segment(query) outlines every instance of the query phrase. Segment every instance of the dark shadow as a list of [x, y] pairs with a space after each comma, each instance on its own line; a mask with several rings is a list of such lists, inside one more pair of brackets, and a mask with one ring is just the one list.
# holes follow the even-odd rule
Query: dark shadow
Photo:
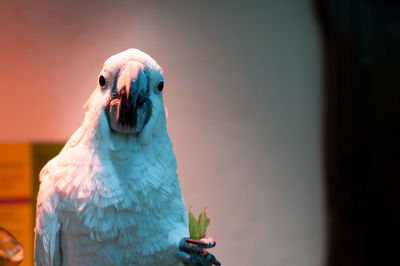
[[320, 26], [324, 49], [324, 154], [326, 185], [326, 200], [328, 241], [327, 266], [387, 265], [400, 265], [399, 249], [400, 213], [400, 158], [399, 154], [400, 122], [400, 1], [346, 0], [314, 0], [313, 4]]

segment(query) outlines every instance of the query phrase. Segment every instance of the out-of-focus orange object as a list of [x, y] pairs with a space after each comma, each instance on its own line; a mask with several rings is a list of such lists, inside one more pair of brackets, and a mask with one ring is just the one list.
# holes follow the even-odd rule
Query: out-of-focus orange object
[[0, 199], [31, 199], [33, 195], [32, 186], [33, 188], [32, 171], [32, 164], [31, 160], [32, 158], [31, 143], [1, 143], [0, 151]]
[[[20, 266], [28, 265], [32, 265], [33, 261], [33, 236], [34, 220], [33, 191], [32, 162], [32, 144], [28, 143], [0, 143], [0, 226], [7, 229], [21, 244], [25, 248], [24, 260]], [[13, 265], [10, 260], [5, 264], [5, 260], [1, 260], [0, 265]]]
[[[61, 150], [63, 143], [26, 143], [0, 143], [0, 227], [6, 228], [21, 244], [24, 248], [24, 259], [19, 266], [28, 266], [33, 265], [34, 220], [35, 200], [39, 182], [38, 178], [39, 172], [43, 166]], [[14, 264], [5, 264], [1, 260], [0, 265], [12, 265]]]
[[17, 265], [22, 262], [22, 261], [24, 257], [24, 250], [22, 246], [13, 235], [3, 228], [0, 227], [0, 266], [6, 266]]

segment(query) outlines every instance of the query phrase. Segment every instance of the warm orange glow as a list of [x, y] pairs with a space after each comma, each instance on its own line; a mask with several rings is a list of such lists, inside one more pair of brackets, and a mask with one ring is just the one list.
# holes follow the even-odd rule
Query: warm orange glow
[[22, 265], [33, 265], [33, 223], [34, 219], [33, 214], [33, 189], [32, 166], [32, 151], [31, 144], [27, 143], [0, 143], [0, 226], [11, 232], [24, 247], [24, 259]]
[[24, 261], [19, 265], [24, 266], [28, 266], [33, 265], [33, 207], [31, 202], [27, 203], [20, 203], [4, 204], [0, 204], [0, 220], [1, 226], [13, 234], [16, 239], [21, 243], [24, 248]]
[[31, 145], [28, 143], [13, 144], [15, 143], [2, 143], [0, 146], [0, 200], [9, 199], [31, 199], [33, 194], [32, 186], [33, 182], [32, 177]]
[[[284, 4], [280, 1], [257, 1], [244, 7], [235, 1], [100, 1], [36, 1], [22, 0], [2, 2], [0, 13], [1, 36], [0, 49], [0, 141], [56, 141], [65, 142], [82, 122], [84, 115], [83, 105], [96, 87], [103, 63], [109, 56], [131, 47], [140, 49], [152, 56], [165, 71], [164, 103], [169, 108], [167, 125], [177, 159], [179, 178], [186, 204], [191, 204], [197, 214], [206, 205], [213, 222], [207, 233], [218, 242], [212, 253], [225, 265], [285, 265], [314, 266], [321, 265], [324, 250], [321, 154], [321, 56], [317, 28], [309, 1], [292, 1]], [[241, 250], [244, 246], [247, 251], [239, 256], [232, 256], [232, 250]], [[10, 180], [5, 193], [17, 184]], [[27, 189], [17, 186], [23, 195]], [[12, 154], [0, 152], [6, 157]]]

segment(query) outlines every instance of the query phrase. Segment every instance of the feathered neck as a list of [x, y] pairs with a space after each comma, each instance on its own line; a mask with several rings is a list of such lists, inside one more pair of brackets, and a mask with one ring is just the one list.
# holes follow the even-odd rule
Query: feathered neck
[[[104, 206], [115, 205], [128, 206], [137, 200], [138, 195], [145, 200], [147, 194], [152, 193], [162, 187], [167, 187], [176, 182], [176, 160], [172, 148], [172, 143], [168, 136], [165, 125], [165, 117], [163, 113], [149, 121], [152, 131], [144, 132], [150, 135], [135, 137], [111, 132], [102, 108], [96, 108], [92, 106], [86, 114], [83, 124], [72, 136], [66, 144], [61, 153], [46, 165], [41, 172], [41, 180], [49, 172], [55, 173], [55, 186], [61, 195], [65, 195], [65, 199], [76, 200], [86, 206], [83, 202], [91, 202]], [[97, 97], [97, 103], [100, 107], [102, 97]], [[168, 194], [161, 194], [168, 198]], [[160, 126], [164, 123], [164, 127]], [[130, 195], [127, 199], [126, 195]]]
[[[172, 143], [168, 135], [166, 128], [166, 122], [164, 110], [154, 110], [153, 114], [158, 114], [151, 118], [141, 134], [138, 136], [127, 135], [119, 133], [111, 132], [103, 108], [108, 96], [97, 89], [90, 98], [86, 105], [87, 111], [83, 123], [70, 138], [61, 152], [55, 159], [57, 163], [58, 167], [75, 165], [78, 168], [85, 168], [85, 174], [86, 178], [94, 177], [99, 174], [103, 176], [113, 176], [114, 179], [120, 179], [124, 183], [127, 178], [131, 177], [135, 180], [142, 167], [158, 167], [165, 168], [164, 170], [172, 173], [176, 173], [176, 163], [175, 156], [172, 149]], [[146, 182], [142, 180], [140, 182]]]
[[[141, 134], [138, 136], [124, 134], [111, 131], [104, 112], [104, 105], [108, 97], [108, 94], [103, 94], [98, 90], [96, 90], [89, 99], [85, 106], [87, 110], [84, 120], [81, 126], [72, 136], [66, 144], [64, 148], [66, 150], [73, 148], [78, 145], [82, 145], [86, 147], [106, 154], [110, 153], [110, 159], [116, 159], [120, 160], [128, 157], [129, 153], [146, 152], [152, 144], [152, 142], [158, 142], [160, 138], [169, 140], [168, 134], [166, 128], [165, 110], [154, 110], [157, 115], [151, 118]], [[157, 108], [156, 106], [152, 108]]]

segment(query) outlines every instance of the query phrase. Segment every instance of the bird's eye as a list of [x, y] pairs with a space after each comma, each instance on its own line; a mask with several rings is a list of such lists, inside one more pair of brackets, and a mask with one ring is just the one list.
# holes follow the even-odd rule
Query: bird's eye
[[164, 86], [164, 82], [162, 80], [158, 85], [158, 90], [161, 92], [163, 90]]
[[106, 82], [106, 80], [104, 76], [102, 75], [100, 75], [99, 78], [99, 84], [101, 87], [105, 86]]

